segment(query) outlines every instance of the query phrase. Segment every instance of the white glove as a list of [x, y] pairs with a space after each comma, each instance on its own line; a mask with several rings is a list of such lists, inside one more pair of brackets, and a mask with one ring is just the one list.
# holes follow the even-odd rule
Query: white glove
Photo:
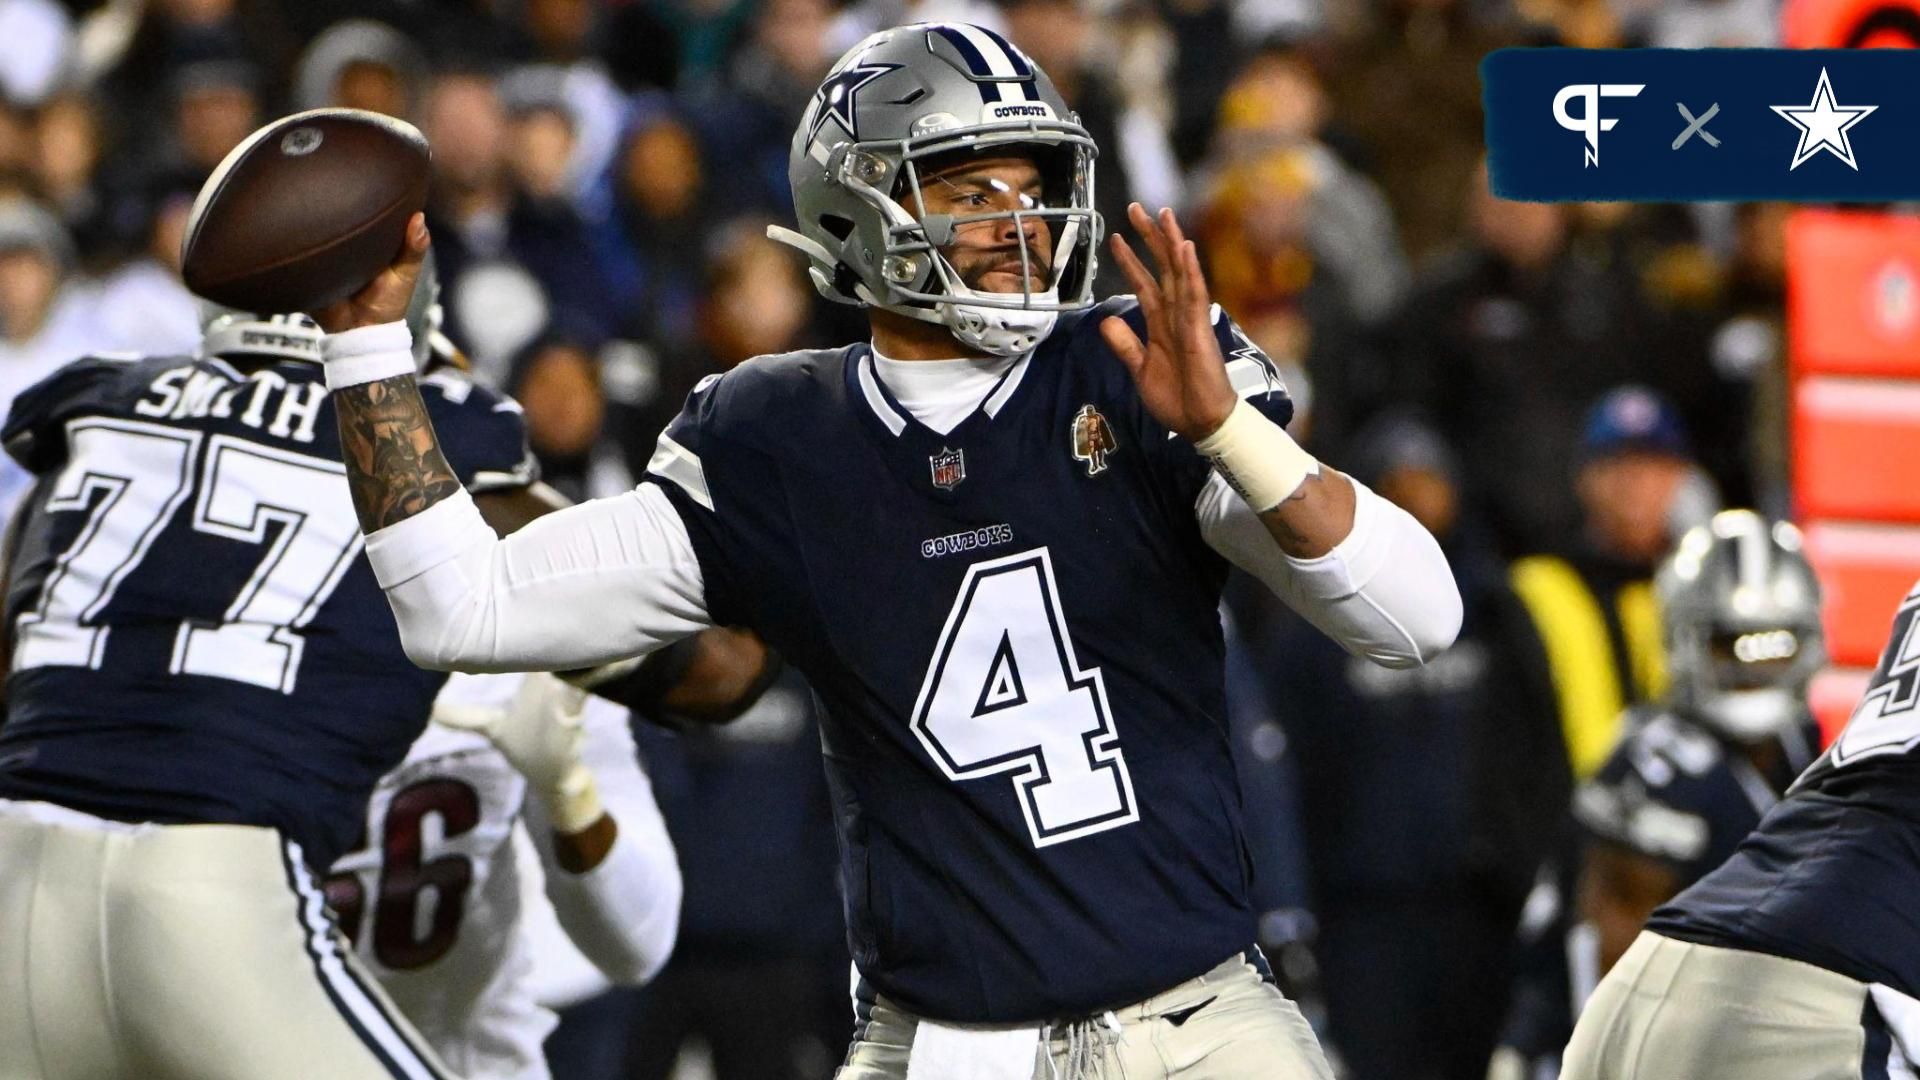
[[526, 674], [513, 700], [505, 709], [437, 703], [431, 718], [448, 727], [481, 734], [494, 745], [545, 804], [554, 830], [565, 835], [581, 832], [605, 814], [592, 773], [582, 761], [584, 692], [547, 673]]

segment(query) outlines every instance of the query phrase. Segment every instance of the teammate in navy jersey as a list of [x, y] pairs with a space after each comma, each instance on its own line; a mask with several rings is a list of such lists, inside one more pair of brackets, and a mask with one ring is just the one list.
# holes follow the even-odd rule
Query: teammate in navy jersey
[[[1911, 1077], [1920, 1038], [1920, 921], [1913, 900], [1920, 885], [1920, 776], [1913, 752], [1920, 740], [1914, 673], [1920, 669], [1920, 585], [1902, 603], [1884, 656], [1866, 694], [1836, 742], [1801, 775], [1727, 860], [1661, 908], [1595, 991], [1567, 1047], [1565, 1076], [1579, 1080], [1699, 1080]], [[1782, 658], [1792, 637], [1769, 631], [1745, 638], [1748, 651]]]
[[[409, 664], [346, 513], [351, 502], [320, 362], [320, 330], [304, 317], [222, 316], [209, 324], [201, 357], [89, 358], [73, 363], [16, 398], [4, 429], [5, 449], [39, 478], [11, 536], [7, 609], [11, 658], [0, 743], [0, 1065], [0, 1077], [196, 1078], [441, 1076], [446, 1072], [339, 944], [316, 879], [359, 835], [371, 791], [420, 734], [444, 677]], [[503, 531], [553, 506], [539, 496], [519, 406], [445, 366], [419, 382], [463, 483]], [[554, 841], [584, 874], [618, 851], [618, 828], [588, 788], [567, 792], [581, 826]], [[706, 642], [693, 638], [687, 671], [710, 668]]]
[[838, 821], [861, 1024], [842, 1077], [1073, 1075], [1324, 1078], [1328, 1067], [1299, 1012], [1260, 976], [1239, 793], [1224, 728], [1219, 590], [1230, 561], [1251, 570], [1352, 651], [1391, 665], [1418, 665], [1453, 640], [1460, 600], [1439, 547], [1410, 517], [1306, 454], [1282, 429], [1292, 409], [1270, 361], [1209, 301], [1197, 254], [1171, 212], [1130, 212], [1159, 269], [1152, 274], [1117, 236], [1110, 249], [1138, 295], [1095, 304], [1089, 292], [1102, 224], [1090, 208], [1094, 148], [1044, 74], [994, 33], [961, 24], [915, 24], [872, 35], [835, 64], [795, 134], [790, 161], [799, 228], [777, 234], [810, 254], [818, 289], [870, 312], [871, 343], [752, 360], [696, 389], [634, 492], [561, 511], [502, 541], [486, 529], [435, 449], [432, 419], [415, 392], [399, 308], [428, 237], [417, 221], [401, 258], [351, 301], [319, 314], [361, 522], [410, 654], [427, 666], [485, 670], [582, 665], [645, 649], [715, 623], [749, 625], [805, 674], [824, 705], [823, 742]]
[[1654, 910], [1726, 860], [1816, 754], [1820, 735], [1806, 703], [1806, 686], [1826, 657], [1817, 583], [1796, 529], [1738, 509], [1724, 512], [1686, 534], [1655, 578], [1672, 687], [1660, 704], [1629, 710], [1623, 728], [1627, 733], [1600, 770], [1575, 792], [1573, 807], [1584, 850], [1568, 881], [1543, 884], [1529, 902], [1530, 924], [1522, 933], [1528, 969], [1516, 986], [1510, 1022], [1492, 1077], [1556, 1076], [1576, 1016], [1597, 982], [1619, 960]]

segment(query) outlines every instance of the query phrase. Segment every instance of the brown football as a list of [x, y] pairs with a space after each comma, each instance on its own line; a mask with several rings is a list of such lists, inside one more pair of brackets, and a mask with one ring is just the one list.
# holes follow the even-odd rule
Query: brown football
[[373, 279], [402, 249], [407, 221], [425, 205], [430, 177], [430, 153], [424, 136], [410, 124], [379, 114], [353, 109], [320, 109], [285, 117], [260, 128], [229, 153], [204, 184], [190, 213], [182, 249], [182, 275], [189, 290], [216, 303], [259, 314], [310, 312], [346, 298]]

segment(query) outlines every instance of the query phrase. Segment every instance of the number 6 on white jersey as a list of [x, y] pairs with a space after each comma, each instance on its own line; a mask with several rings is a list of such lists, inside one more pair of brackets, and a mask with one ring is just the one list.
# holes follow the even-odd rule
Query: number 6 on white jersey
[[1138, 821], [1130, 776], [1118, 740], [1099, 669], [1081, 670], [1075, 659], [1047, 549], [1041, 548], [970, 566], [935, 650], [913, 712], [912, 729], [948, 778], [957, 781], [1010, 773], [1035, 846], [1048, 846]]

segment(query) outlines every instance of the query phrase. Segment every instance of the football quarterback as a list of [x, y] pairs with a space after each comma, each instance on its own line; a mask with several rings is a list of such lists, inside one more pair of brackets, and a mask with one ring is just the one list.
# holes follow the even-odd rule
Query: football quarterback
[[844, 1079], [1125, 1074], [1130, 1077], [1325, 1078], [1331, 1073], [1307, 1023], [1274, 986], [1257, 951], [1240, 796], [1226, 733], [1219, 595], [1229, 565], [1245, 567], [1352, 652], [1395, 667], [1422, 664], [1454, 639], [1461, 600], [1438, 544], [1409, 516], [1311, 456], [1284, 432], [1293, 407], [1272, 363], [1210, 300], [1195, 249], [1172, 212], [1129, 211], [1157, 269], [1116, 236], [1108, 248], [1137, 294], [1096, 302], [1090, 287], [1103, 225], [1091, 207], [1096, 149], [1043, 72], [992, 31], [935, 22], [880, 31], [835, 63], [800, 122], [789, 153], [798, 227], [777, 234], [808, 253], [817, 289], [868, 311], [870, 342], [754, 359], [699, 385], [666, 433], [638, 489], [555, 513], [503, 541], [488, 530], [435, 451], [432, 419], [419, 405], [400, 308], [429, 238], [420, 220], [396, 263], [351, 300], [318, 313], [366, 546], [413, 658], [432, 668], [572, 668], [642, 651], [713, 624], [749, 626], [805, 674], [823, 704], [822, 735], [841, 837], [858, 1025]]

